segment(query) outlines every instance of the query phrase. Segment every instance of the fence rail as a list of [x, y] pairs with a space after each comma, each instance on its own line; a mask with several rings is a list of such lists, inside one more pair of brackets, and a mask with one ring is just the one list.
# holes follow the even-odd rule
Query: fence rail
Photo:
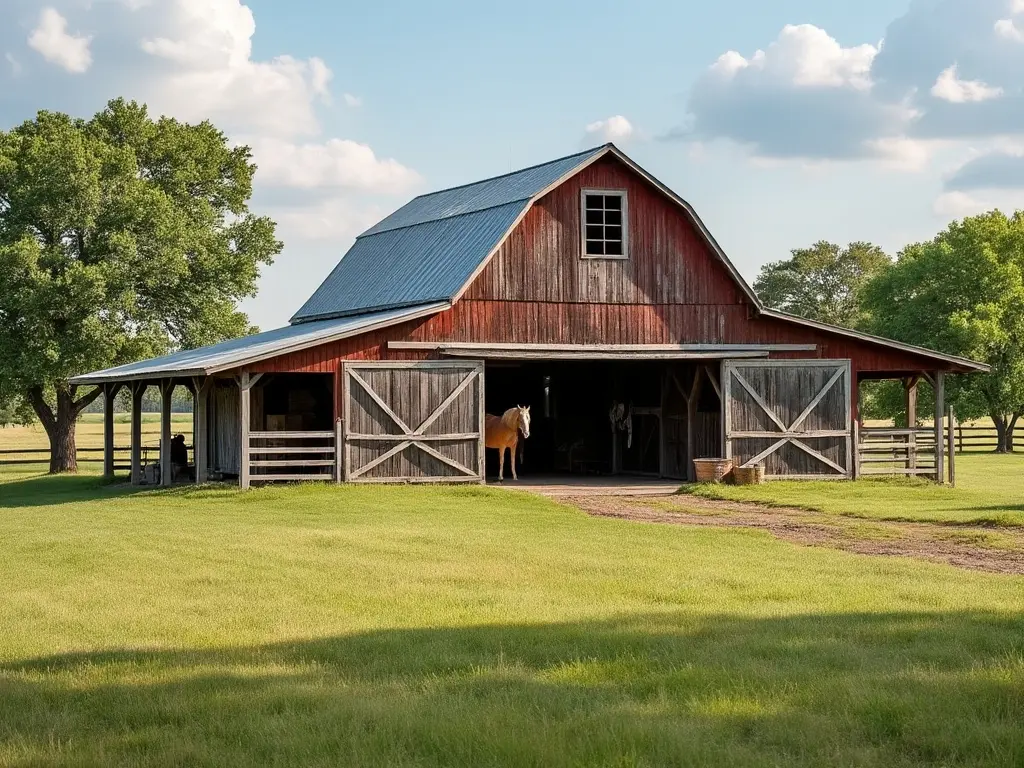
[[[48, 464], [50, 457], [50, 449], [6, 449], [0, 450], [0, 466], [20, 466], [40, 464]], [[131, 446], [115, 446], [113, 450], [114, 454], [114, 464], [113, 468], [115, 472], [131, 471]], [[76, 463], [104, 463], [104, 448], [82, 447], [76, 449]], [[159, 444], [141, 446], [142, 460], [143, 465], [150, 463], [150, 453], [159, 454]], [[11, 456], [18, 457], [38, 457], [36, 458], [6, 458]], [[186, 446], [187, 450], [192, 453], [192, 446]]]
[[244, 461], [243, 487], [252, 482], [297, 481], [316, 481], [341, 482], [341, 421], [335, 431], [312, 431], [296, 432], [274, 431], [249, 432]]
[[862, 477], [899, 475], [937, 478], [936, 446], [935, 431], [930, 428], [880, 428], [866, 427], [860, 429], [857, 449], [858, 475]]

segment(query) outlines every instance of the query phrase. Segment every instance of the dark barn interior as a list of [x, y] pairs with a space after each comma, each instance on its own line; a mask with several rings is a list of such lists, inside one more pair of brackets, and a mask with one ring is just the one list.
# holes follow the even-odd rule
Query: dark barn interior
[[[720, 451], [720, 400], [703, 371], [694, 388], [694, 378], [701, 365], [659, 361], [487, 361], [485, 396], [486, 412], [497, 416], [518, 405], [531, 407], [531, 437], [522, 444], [524, 461], [516, 466], [520, 476], [557, 475], [602, 475], [623, 474], [686, 479], [689, 471], [687, 422], [692, 413], [688, 401], [693, 391], [694, 457], [711, 456]], [[487, 477], [498, 476], [498, 452], [487, 450]], [[613, 429], [611, 410], [620, 405], [617, 422]]]

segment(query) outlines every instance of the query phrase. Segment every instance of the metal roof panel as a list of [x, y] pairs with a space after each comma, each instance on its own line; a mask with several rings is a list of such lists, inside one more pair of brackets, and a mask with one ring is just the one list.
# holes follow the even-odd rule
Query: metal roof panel
[[324, 282], [292, 319], [293, 324], [379, 308], [452, 300], [472, 274], [500, 242], [529, 204], [529, 199], [492, 208], [359, 238]]
[[439, 311], [448, 307], [448, 303], [435, 303], [316, 322], [293, 325], [192, 350], [186, 350], [161, 357], [91, 373], [71, 379], [73, 384], [83, 385], [125, 380], [207, 374], [229, 369], [296, 350], [363, 333], [374, 328], [385, 327]]

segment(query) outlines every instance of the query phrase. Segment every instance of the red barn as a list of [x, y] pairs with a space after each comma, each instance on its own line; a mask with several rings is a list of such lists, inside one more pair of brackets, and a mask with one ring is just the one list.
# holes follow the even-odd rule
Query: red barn
[[[532, 425], [526, 465], [531, 473], [642, 474], [690, 480], [694, 458], [728, 456], [738, 465], [763, 464], [769, 477], [854, 477], [859, 382], [869, 379], [930, 377], [941, 397], [943, 375], [985, 370], [980, 363], [772, 311], [760, 303], [690, 205], [610, 144], [504, 176], [417, 197], [363, 234], [286, 328], [79, 377], [74, 382], [107, 388], [107, 472], [113, 472], [112, 397], [124, 385], [134, 393], [132, 481], [142, 482], [139, 403], [145, 386], [161, 386], [167, 406], [174, 386], [185, 385], [195, 393], [195, 478], [238, 477], [244, 488], [254, 481], [321, 478], [351, 481], [481, 481], [487, 476], [483, 438], [484, 412], [500, 414], [517, 405], [531, 405]], [[165, 407], [160, 476], [165, 484], [172, 480], [169, 408]], [[942, 477], [940, 440], [932, 473]]]

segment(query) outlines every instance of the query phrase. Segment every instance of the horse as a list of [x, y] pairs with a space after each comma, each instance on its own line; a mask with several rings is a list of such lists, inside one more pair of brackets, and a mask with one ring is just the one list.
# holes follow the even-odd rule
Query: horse
[[503, 481], [505, 450], [511, 451], [510, 462], [514, 481], [518, 479], [516, 472], [516, 450], [521, 432], [524, 439], [530, 438], [530, 407], [517, 406], [507, 410], [500, 418], [490, 414], [485, 415], [485, 447], [497, 449], [499, 453], [499, 481]]

